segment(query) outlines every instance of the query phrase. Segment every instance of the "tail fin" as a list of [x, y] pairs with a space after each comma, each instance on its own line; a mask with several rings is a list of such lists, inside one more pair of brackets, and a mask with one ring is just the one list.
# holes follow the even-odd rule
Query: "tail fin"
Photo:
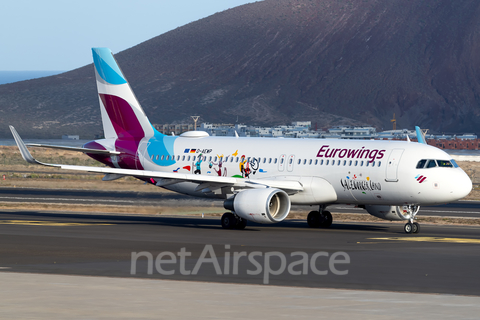
[[110, 49], [106, 48], [92, 48], [93, 57], [95, 68], [96, 80], [103, 125], [104, 133], [106, 139], [126, 138], [133, 138], [136, 140], [146, 137], [153, 136], [155, 132], [158, 134], [149, 121], [113, 55]]

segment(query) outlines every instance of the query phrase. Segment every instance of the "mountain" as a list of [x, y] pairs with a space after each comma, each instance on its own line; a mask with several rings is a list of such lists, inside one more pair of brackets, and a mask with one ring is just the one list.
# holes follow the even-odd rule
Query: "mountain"
[[[380, 129], [390, 129], [390, 120], [395, 112], [399, 129], [417, 125], [438, 132], [476, 132], [480, 122], [480, 2], [475, 0], [427, 0], [419, 1], [397, 0], [266, 0], [226, 10], [163, 34], [117, 54], [116, 58], [150, 119], [153, 123], [190, 122], [190, 115], [201, 115], [201, 121], [230, 123], [239, 122], [263, 125], [270, 125], [308, 119], [322, 127], [341, 124], [372, 125]], [[60, 75], [0, 86], [0, 136], [9, 136], [7, 124], [14, 124], [25, 137], [57, 137], [62, 134], [78, 134], [87, 139], [102, 130], [95, 84], [93, 64]]]

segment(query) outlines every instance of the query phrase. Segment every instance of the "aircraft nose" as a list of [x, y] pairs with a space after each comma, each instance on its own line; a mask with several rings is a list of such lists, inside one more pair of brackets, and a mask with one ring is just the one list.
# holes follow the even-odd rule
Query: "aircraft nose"
[[459, 176], [457, 181], [455, 184], [454, 194], [460, 199], [465, 197], [471, 192], [472, 188], [472, 182], [468, 175], [464, 172], [461, 173], [463, 174]]

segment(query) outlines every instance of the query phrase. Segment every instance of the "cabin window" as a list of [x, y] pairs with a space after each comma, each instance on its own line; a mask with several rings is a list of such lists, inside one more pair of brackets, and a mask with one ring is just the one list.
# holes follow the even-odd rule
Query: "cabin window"
[[217, 156], [215, 156], [214, 161], [215, 162], [217, 162]]
[[168, 155], [166, 158], [167, 161], [170, 160], [170, 156]]
[[370, 163], [369, 161], [366, 161], [366, 166], [368, 167]]
[[274, 161], [275, 165], [277, 162], [277, 158], [275, 158]]
[[315, 160], [315, 165], [319, 164], [318, 163], [318, 159]]
[[298, 159], [298, 163], [300, 166], [301, 162], [301, 159]]
[[335, 160], [332, 160], [332, 166], [335, 165]]
[[183, 156], [182, 159], [182, 161], [185, 161], [185, 156]]
[[381, 161], [378, 162], [378, 167], [382, 166], [381, 165]]
[[[329, 160], [326, 160], [326, 165], [328, 165], [329, 164]], [[322, 161], [323, 161], [323, 160], [322, 159]]]
[[352, 166], [352, 160], [349, 161], [349, 166]]
[[239, 160], [239, 157], [236, 157], [236, 161], [238, 164]]
[[291, 157], [289, 160], [289, 164], [292, 164], [293, 163], [293, 159]]
[[372, 162], [372, 167], [376, 166], [375, 165], [375, 161]]
[[272, 158], [269, 158], [269, 164], [273, 163], [272, 162]]
[[156, 160], [159, 160], [159, 155], [156, 155]]
[[363, 166], [364, 161], [360, 161], [360, 166]]
[[344, 159], [343, 166], [346, 166], [347, 161], [345, 160]]
[[358, 164], [358, 160], [355, 161], [355, 166], [359, 165]]
[[427, 164], [426, 168], [432, 168], [437, 166], [437, 164], [435, 160], [429, 160]]
[[231, 157], [230, 160], [230, 162], [233, 162], [234, 161], [234, 157]]
[[250, 162], [251, 158], [252, 157], [248, 157], [247, 160], [247, 162]]
[[304, 159], [303, 164], [305, 165], [307, 163], [307, 159]]
[[151, 158], [151, 160], [154, 160], [154, 155], [152, 155]]
[[164, 160], [164, 157], [166, 156], [162, 155], [161, 158], [161, 160]]
[[209, 157], [209, 162], [213, 161], [212, 160], [212, 156]]
[[267, 158], [264, 158], [263, 161], [264, 165], [266, 162]]
[[313, 162], [311, 158], [309, 161], [309, 165], [312, 165], [312, 161]]
[[427, 161], [426, 159], [421, 159], [423, 160], [420, 160], [417, 164], [416, 168], [419, 169], [425, 168], [424, 167]]
[[195, 161], [196, 157], [197, 156], [192, 156], [192, 161]]
[[320, 165], [323, 165], [324, 161], [325, 160], [321, 160]]

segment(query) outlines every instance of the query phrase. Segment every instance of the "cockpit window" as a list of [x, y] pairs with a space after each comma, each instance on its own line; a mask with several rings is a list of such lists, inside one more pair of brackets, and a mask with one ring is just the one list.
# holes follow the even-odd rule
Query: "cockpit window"
[[454, 168], [458, 168], [459, 167], [457, 163], [456, 164], [455, 160], [451, 159], [450, 161], [452, 164]]
[[439, 160], [427, 159], [423, 159], [418, 162], [416, 167], [417, 169], [428, 168], [440, 167], [447, 168], [456, 168], [460, 167], [458, 165], [453, 159], [449, 160]]
[[421, 160], [417, 163], [417, 164], [416, 168], [419, 169], [424, 168], [425, 164], [427, 160], [423, 159]]
[[437, 163], [439, 167], [453, 167], [452, 163], [450, 161], [442, 160], [437, 160]]
[[428, 162], [426, 168], [432, 168], [437, 166], [437, 164], [435, 160], [428, 160]]

